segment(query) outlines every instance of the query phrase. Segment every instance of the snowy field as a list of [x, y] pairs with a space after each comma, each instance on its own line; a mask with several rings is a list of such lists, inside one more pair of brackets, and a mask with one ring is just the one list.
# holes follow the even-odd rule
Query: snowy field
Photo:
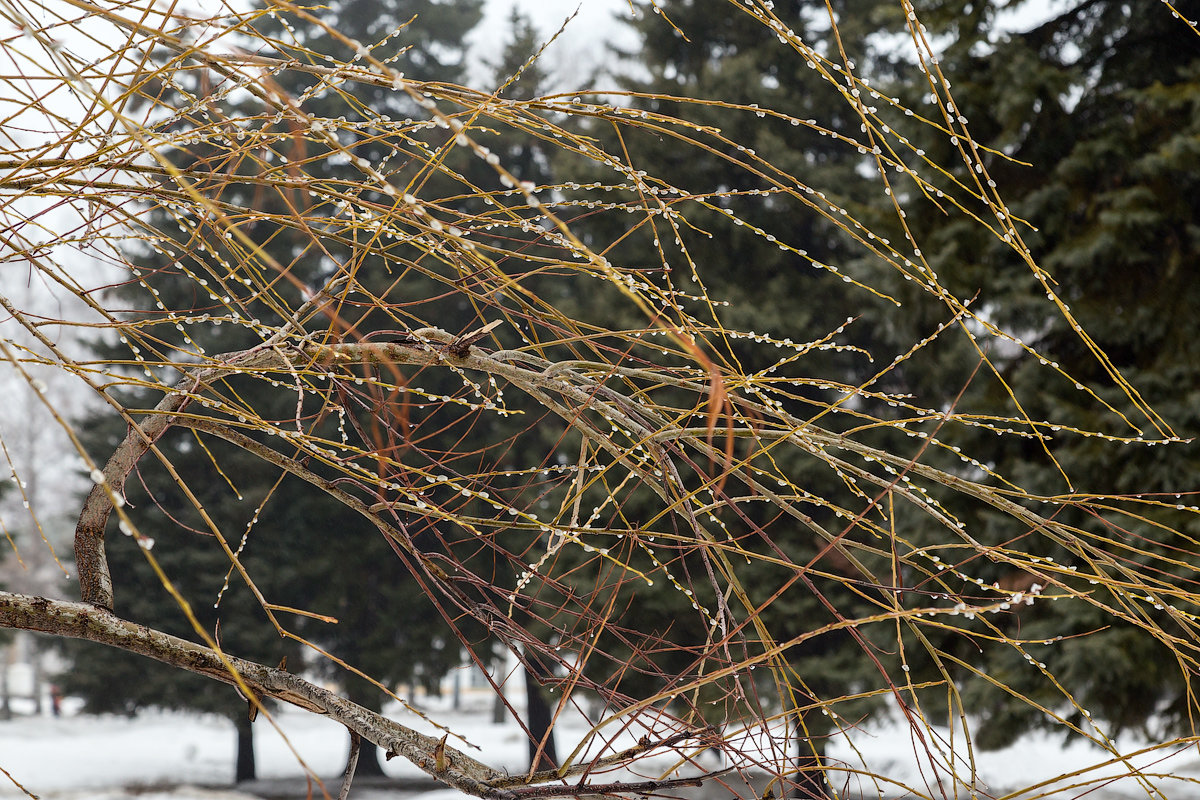
[[[62, 717], [20, 717], [0, 724], [0, 766], [37, 797], [47, 800], [251, 800], [255, 795], [232, 788], [234, 748], [233, 725], [220, 717], [148, 712], [135, 719], [67, 715]], [[1122, 766], [1097, 767], [1111, 760], [1102, 750], [1080, 744], [1064, 748], [1059, 739], [1038, 734], [1007, 750], [976, 755], [978, 798], [1001, 797], [1017, 788], [1076, 774], [1062, 782], [1007, 796], [1009, 800], [1084, 798], [1094, 800], [1141, 798], [1149, 795]], [[347, 735], [337, 724], [302, 711], [285, 711], [275, 715], [283, 736], [261, 719], [256, 723], [256, 755], [260, 778], [276, 782], [291, 778], [298, 798], [303, 797], [305, 768], [327, 780], [326, 789], [336, 796], [347, 747]], [[831, 744], [831, 755], [848, 763], [858, 762], [933, 796], [954, 797], [950, 782], [944, 782], [945, 795], [938, 788], [927, 756], [919, 763], [908, 731], [893, 725], [879, 725], [855, 734], [858, 758], [843, 740]], [[520, 772], [526, 757], [524, 739], [516, 724], [492, 725], [486, 713], [463, 714], [437, 713], [437, 720], [463, 734], [480, 750], [470, 752], [493, 766]], [[1195, 750], [1176, 747], [1132, 759], [1139, 768], [1159, 776], [1152, 779], [1162, 796], [1171, 800], [1200, 798], [1200, 757]], [[420, 797], [424, 800], [449, 800], [460, 796], [452, 791], [421, 794], [367, 786], [364, 782], [350, 793], [357, 800], [395, 800]], [[560, 754], [569, 751], [568, 741], [577, 741], [585, 731], [581, 719], [567, 723], [559, 733]], [[419, 770], [398, 758], [384, 765], [389, 776], [420, 778]], [[0, 772], [0, 799], [23, 796], [17, 786]], [[876, 787], [851, 783], [850, 797], [880, 797]], [[1122, 753], [1134, 753], [1144, 745], [1132, 740], [1120, 742]], [[430, 725], [396, 714], [398, 720], [432, 732]], [[884, 787], [884, 797], [901, 797], [902, 792]], [[1119, 778], [1107, 783], [1095, 780], [1102, 774]], [[959, 774], [970, 773], [965, 764], [959, 763]], [[1089, 785], [1063, 789], [1086, 779]], [[945, 781], [947, 773], [944, 760], [940, 771]]]

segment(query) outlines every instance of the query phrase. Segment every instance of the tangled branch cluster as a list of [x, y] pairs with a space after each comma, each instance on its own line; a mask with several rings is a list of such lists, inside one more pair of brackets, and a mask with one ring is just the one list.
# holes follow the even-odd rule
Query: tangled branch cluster
[[[963, 453], [952, 434], [967, 427], [1036, 443], [1050, 460], [1053, 435], [1091, 436], [1111, 446], [1151, 447], [1180, 441], [1080, 330], [1123, 402], [1140, 414], [1125, 437], [1024, 415], [988, 416], [958, 409], [956, 386], [932, 405], [885, 388], [916, 352], [945, 336], [965, 337], [988, 375], [998, 348], [1055, 365], [942, 284], [906, 223], [905, 203], [934, 202], [1004, 240], [1047, 291], [1047, 313], [1071, 315], [1022, 241], [1022, 225], [1004, 204], [907, 0], [914, 61], [926, 73], [939, 117], [915, 115], [858, 78], [849, 62], [813, 50], [763, 3], [735, 3], [782, 43], [780, 56], [808, 60], [842, 99], [853, 129], [832, 130], [777, 110], [693, 101], [817, 130], [867, 158], [892, 204], [901, 240], [893, 242], [840, 205], [832, 188], [813, 187], [716, 129], [641, 107], [628, 92], [552, 95], [527, 100], [404, 77], [370, 44], [347, 39], [312, 10], [283, 0], [201, 19], [168, 13], [152, 2], [104, 6], [69, 0], [50, 6], [4, 5], [20, 32], [2, 44], [20, 71], [9, 75], [2, 169], [4, 260], [75, 303], [57, 318], [6, 297], [1, 304], [23, 335], [0, 342], [9, 369], [32, 387], [75, 444], [93, 480], [73, 541], [83, 604], [0, 593], [0, 624], [112, 644], [336, 719], [356, 734], [469, 794], [495, 798], [667, 791], [685, 782], [726, 780], [695, 765], [706, 747], [721, 748], [734, 769], [794, 779], [791, 747], [750, 746], [754, 734], [786, 740], [820, 715], [853, 741], [858, 703], [885, 700], [905, 719], [933, 772], [973, 787], [971, 771], [939, 750], [936, 723], [920, 698], [940, 691], [952, 718], [970, 713], [956, 693], [972, 663], [944, 644], [951, 638], [1013, 649], [1061, 690], [1058, 705], [1041, 710], [1119, 757], [1104, 728], [1069, 721], [1081, 708], [1010, 620], [1040, 604], [1081, 603], [1170, 647], [1189, 680], [1196, 667], [1195, 564], [1121, 536], [1123, 530], [1177, 504], [1156, 498], [1041, 493], [992, 473], [986, 453]], [[254, 457], [265, 474], [295, 476], [369, 520], [454, 625], [469, 619], [523, 658], [554, 666], [562, 706], [596, 697], [605, 713], [562, 768], [515, 781], [483, 763], [290, 674], [237, 658], [197, 621], [195, 644], [122, 620], [104, 549], [116, 529], [136, 540], [153, 565], [155, 531], [140, 528], [124, 506], [125, 481], [147, 462], [173, 463], [157, 444], [170, 429], [189, 429], [200, 444], [221, 440]], [[838, 329], [813, 332], [808, 342], [725, 326], [724, 300], [707, 292], [703, 259], [686, 245], [695, 212], [742, 223], [727, 201], [742, 191], [678, 187], [620, 151], [622, 136], [646, 134], [731, 161], [757, 182], [756, 196], [823, 219], [889, 272], [945, 307], [943, 323], [893, 356], [876, 353], [874, 375], [851, 383], [804, 371], [816, 353], [862, 351]], [[37, 372], [47, 367], [69, 376], [129, 426], [116, 453], [89, 453]], [[846, 642], [869, 675], [850, 691], [827, 694], [792, 657], [827, 641]], [[365, 86], [406, 96], [413, 116], [396, 120], [358, 104], [358, 119], [324, 117], [307, 109], [322, 94], [351, 98]], [[530, 183], [489, 143], [507, 131], [560, 157], [561, 181]], [[667, 594], [692, 612], [696, 638], [642, 625], [624, 610]], [[961, 164], [935, 164], [898, 131], [893, 118], [913, 117], [956, 142]], [[102, 334], [125, 352], [89, 361], [49, 332], [57, 326]], [[227, 556], [232, 580], [257, 585], [239, 559], [239, 533], [223, 530], [197, 499], [195, 509]], [[620, 264], [610, 249], [631, 231], [651, 231], [661, 264]], [[809, 258], [807, 266], [844, 277], [848, 289], [900, 308], [888, 285]], [[1026, 535], [994, 542], [970, 524], [983, 510], [1010, 518]], [[250, 385], [288, 397], [295, 413], [273, 416], [246, 399]], [[796, 592], [818, 601], [822, 616], [776, 626]], [[583, 232], [593, 215], [625, 220], [611, 242]], [[160, 297], [164, 275], [195, 297], [186, 312]], [[262, 608], [286, 638], [292, 613], [259, 592]], [[297, 29], [317, 32], [350, 56], [311, 52]], [[805, 260], [802, 244], [751, 224], [752, 233]], [[210, 353], [220, 326], [253, 345]], [[592, 292], [618, 307], [607, 319], [579, 305]], [[867, 773], [881, 792], [930, 792]], [[1118, 413], [1110, 395], [1080, 386], [1089, 401]], [[1039, 555], [1029, 541], [1052, 542], [1070, 561]], [[913, 647], [930, 667], [918, 681], [908, 665]], [[294, 261], [281, 262], [273, 238], [287, 239]], [[813, 471], [840, 488], [810, 492]], [[1070, 522], [1081, 515], [1103, 521], [1101, 533]], [[151, 408], [127, 401], [151, 393], [160, 398]], [[788, 542], [797, 537], [814, 544], [801, 556]], [[169, 266], [147, 269], [151, 253]]]

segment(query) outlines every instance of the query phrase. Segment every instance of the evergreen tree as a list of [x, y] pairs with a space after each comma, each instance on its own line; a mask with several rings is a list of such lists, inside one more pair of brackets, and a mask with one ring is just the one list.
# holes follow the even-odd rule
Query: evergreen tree
[[[636, 169], [643, 167], [688, 195], [708, 201], [687, 206], [688, 225], [672, 231], [662, 219], [634, 227], [621, 212], [580, 220], [577, 229], [599, 241], [620, 241], [610, 252], [618, 263], [641, 265], [648, 281], [685, 295], [704, 294], [718, 303], [716, 312], [693, 312], [716, 330], [750, 330], [764, 334], [760, 341], [712, 338], [713, 358], [753, 373], [779, 361], [790, 343], [820, 340], [878, 301], [869, 291], [848, 288], [839, 269], [857, 250], [841, 224], [803, 202], [804, 186], [822, 191], [821, 200], [857, 213], [876, 191], [861, 175], [863, 155], [823, 132], [858, 127], [849, 108], [833, 88], [759, 23], [725, 0], [673, 1], [639, 4], [640, 15], [631, 23], [640, 35], [641, 49], [623, 54], [637, 65], [624, 80], [636, 109], [681, 118], [720, 132], [721, 140], [682, 126], [670, 127], [709, 146], [682, 147], [661, 132], [624, 126], [618, 143], [605, 128], [588, 129]], [[682, 711], [700, 721], [736, 724], [739, 715], [794, 711], [800, 756], [784, 790], [806, 798], [827, 796], [822, 755], [831, 726], [821, 702], [879, 684], [879, 675], [863, 652], [870, 644], [844, 631], [832, 631], [787, 650], [791, 679], [763, 679], [750, 697], [738, 698], [737, 678], [714, 683], [702, 696], [676, 699]], [[736, 563], [736, 581], [747, 589], [750, 608], [774, 599], [761, 618], [775, 643], [793, 639], [866, 609], [844, 579], [867, 577], [809, 529], [763, 504], [747, 504], [744, 513], [722, 517], [719, 528], [742, 547], [785, 554], [790, 563]], [[714, 634], [710, 615], [720, 602], [704, 586], [705, 565], [699, 557], [675, 557], [659, 551], [658, 558], [696, 593], [687, 595], [665, 580], [614, 601], [634, 623], [613, 634], [604, 649], [629, 656], [628, 662], [593, 666], [594, 677], [619, 691], [646, 697], [666, 690], [666, 676], [696, 676], [710, 668], [694, 662], [694, 648]], [[865, 379], [873, 368], [864, 353], [884, 350], [887, 344], [872, 329], [851, 326], [837, 340], [841, 347], [813, 349], [776, 371], [781, 382], [794, 378], [781, 402], [803, 418], [843, 387]], [[796, 499], [815, 523], [838, 534], [842, 508], [856, 508], [841, 478], [820, 461], [794, 453], [771, 464], [812, 494]], [[775, 2], [772, 12], [808, 43], [827, 41], [810, 2]], [[573, 315], [618, 328], [645, 322], [615, 318], [610, 310], [621, 306], [613, 289], [581, 295]], [[877, 16], [873, 5], [850, 12], [837, 3], [847, 50], [865, 50]], [[654, 517], [655, 496], [632, 493], [620, 503], [620, 515], [631, 520]], [[832, 579], [815, 576], [797, 582], [795, 566], [811, 561]], [[630, 563], [654, 572], [657, 565], [636, 552], [621, 553]], [[838, 712], [856, 716], [869, 706], [846, 702]], [[732, 497], [746, 489], [733, 474], [725, 491]], [[770, 645], [751, 636], [740, 645], [750, 651]], [[820, 423], [837, 430], [843, 421], [825, 416]]]
[[[1179, 559], [1192, 562], [1191, 546], [1167, 538], [1159, 522], [1195, 534], [1195, 517], [1175, 510], [1194, 503], [1190, 447], [1150, 447], [1137, 441], [1196, 435], [1200, 360], [1189, 324], [1200, 304], [1193, 268], [1200, 253], [1200, 148], [1200, 36], [1167, 9], [1134, 7], [1106, 0], [1084, 0], [1057, 7], [1054, 17], [1014, 33], [999, 31], [1002, 2], [962, 3], [950, 0], [926, 11], [921, 19], [952, 42], [941, 63], [946, 75], [955, 75], [954, 96], [976, 139], [1012, 157], [987, 156], [985, 165], [1015, 217], [1032, 221], [1037, 231], [1019, 226], [1033, 259], [1050, 277], [1044, 284], [1007, 243], [934, 212], [909, 216], [932, 266], [959, 297], [980, 293], [979, 304], [1000, 328], [1046, 356], [1045, 362], [1002, 340], [989, 353], [1003, 383], [982, 370], [962, 402], [971, 413], [1019, 418], [1009, 390], [1032, 420], [1056, 420], [1045, 441], [948, 430], [947, 437], [967, 451], [987, 454], [989, 466], [1034, 494], [1085, 493], [1144, 494], [1153, 502], [1107, 520], [1067, 508], [1057, 518], [1077, 524], [1116, 559], [1160, 565], [1167, 594]], [[1000, 626], [1013, 637], [1056, 644], [1037, 649], [1037, 659], [1072, 695], [1068, 697], [1014, 647], [961, 638], [937, 643], [968, 667], [956, 671], [968, 710], [982, 720], [974, 741], [983, 746], [1005, 746], [1033, 726], [1057, 724], [1033, 704], [1056, 710], [1072, 724], [1098, 723], [1109, 736], [1130, 728], [1164, 736], [1189, 729], [1189, 689], [1169, 650], [1079, 599], [1024, 607]], [[1028, 552], [1083, 571], [1097, 565], [990, 512], [962, 510], [983, 543], [997, 545], [1019, 539]], [[932, 357], [904, 371], [912, 390], [964, 383], [966, 373], [945, 368], [962, 360]], [[1044, 577], [984, 565], [984, 580], [1025, 589]], [[933, 161], [953, 157], [953, 142], [913, 131]], [[1138, 610], [1170, 631], [1175, 624], [1160, 597]], [[1114, 377], [1119, 372], [1162, 417], [1149, 414], [1133, 402]], [[1200, 4], [1186, 2], [1175, 7], [1185, 20], [1200, 17]], [[1071, 316], [1049, 312], [1048, 288], [1064, 303]], [[1117, 605], [1126, 602], [1106, 588], [1097, 588], [1096, 600]], [[923, 85], [906, 92], [915, 103], [929, 89]], [[1096, 356], [1080, 330], [1107, 356], [1108, 364]], [[981, 670], [1001, 684], [974, 677]]]
[[[221, 441], [176, 430], [158, 444], [197, 499], [255, 577], [258, 590], [270, 605], [302, 609], [336, 618], [336, 625], [279, 612], [285, 627], [326, 650], [343, 663], [388, 685], [421, 684], [435, 692], [444, 673], [460, 663], [460, 643], [404, 562], [374, 526], [301, 481], [271, 473], [260, 460]], [[299, 306], [301, 292], [324, 285], [340, 268], [354, 269], [359, 284], [385, 296], [407, 254], [360, 248], [345, 231], [328, 230], [322, 254], [292, 228], [274, 223], [272, 215], [311, 202], [305, 197], [266, 194], [252, 181], [255, 165], [225, 164], [223, 151], [179, 153], [182, 163], [228, 169], [231, 177], [212, 196], [257, 210], [245, 229], [286, 271], [272, 280], [274, 295], [214, 282], [211, 297], [196, 296], [192, 275], [222, 275], [221, 260], [237, 257], [220, 238], [192, 219], [175, 220], [159, 209], [151, 225], [163, 231], [181, 223], [176, 251], [147, 254], [139, 274], [121, 292], [134, 307], [145, 306], [148, 289], [155, 303], [141, 312], [148, 322], [239, 312], [230, 324], [124, 343], [110, 350], [126, 353], [140, 345], [184, 354], [232, 352], [262, 343], [251, 318], [281, 324], [280, 308]], [[287, 655], [297, 668], [330, 669], [355, 702], [378, 710], [383, 694], [377, 686], [323, 660], [304, 659], [294, 642], [280, 637], [244, 581], [235, 572], [223, 593], [219, 578], [229, 570], [229, 558], [168, 472], [147, 461], [128, 491], [131, 518], [158, 542], [153, 552], [200, 621], [232, 653], [272, 663]], [[407, 0], [401, 3], [346, 0], [330, 5], [327, 19], [343, 34], [374, 45], [372, 54], [415, 79], [457, 82], [463, 72], [463, 36], [480, 18], [480, 0]], [[238, 722], [238, 779], [254, 776], [248, 709], [232, 691], [211, 683], [201, 688], [171, 672], [115, 652], [70, 646], [69, 655], [104, 667], [68, 672], [63, 687], [86, 698], [88, 710], [133, 710], [150, 705], [222, 711]], [[384, 141], [388, 119], [413, 115], [417, 107], [405, 92], [357, 84], [354, 96], [321, 86], [316, 78], [290, 72], [283, 88], [315, 118], [347, 118], [360, 137], [351, 150], [403, 182], [405, 166]], [[214, 392], [233, 406], [270, 419], [294, 419], [318, 436], [371, 435], [366, 418], [378, 409], [344, 407], [341, 419], [318, 418], [312, 396], [328, 390], [310, 386], [309, 402], [298, 402], [295, 388], [244, 376], [214, 384]], [[187, 637], [195, 634], [131, 540], [116, 535], [110, 553], [120, 614]], [[362, 174], [330, 155], [320, 137], [298, 137], [280, 122], [262, 129], [265, 162], [304, 161], [303, 170], [321, 180], [356, 182]], [[362, 312], [344, 306], [341, 317], [328, 322], [333, 335], [366, 336], [377, 330], [427, 325], [416, 315]], [[440, 284], [404, 267], [406, 300], [446, 329], [464, 316], [459, 305], [421, 301], [441, 294]], [[346, 46], [308, 23], [292, 20], [286, 36], [278, 15], [259, 17], [258, 24], [285, 43], [291, 35], [310, 53], [330, 53], [351, 61]], [[103, 461], [126, 431], [94, 422], [90, 449]], [[437, 547], [442, 534], [424, 521], [413, 529], [414, 546]], [[359, 773], [381, 771], [374, 746], [363, 743]], [[117, 673], [143, 675], [146, 679], [109, 683]], [[153, 391], [130, 405], [152, 408]], [[177, 125], [207, 122], [185, 116]]]

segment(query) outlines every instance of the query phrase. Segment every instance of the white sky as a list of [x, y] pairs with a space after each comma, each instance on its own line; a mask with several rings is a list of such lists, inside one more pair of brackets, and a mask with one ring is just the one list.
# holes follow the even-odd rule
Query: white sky
[[[545, 38], [553, 35], [573, 13], [578, 12], [562, 34], [546, 52], [541, 63], [550, 70], [553, 90], [569, 90], [589, 83], [590, 74], [611, 57], [605, 45], [613, 40], [626, 47], [634, 47], [637, 41], [629, 28], [614, 19], [619, 14], [629, 14], [630, 0], [486, 0], [483, 21], [471, 34], [472, 58], [476, 63], [471, 75], [473, 84], [485, 84], [491, 71], [478, 62], [494, 58], [507, 39], [509, 13], [515, 7], [526, 13]], [[1067, 4], [1064, 0], [1025, 0], [1014, 9], [1001, 14], [1001, 27], [1006, 30], [1025, 30], [1061, 12]]]
[[614, 13], [630, 9], [627, 0], [486, 0], [483, 29], [497, 22], [503, 27], [511, 9], [515, 6], [528, 15], [540, 29], [549, 32], [558, 28], [564, 20], [578, 9], [578, 15], [570, 26], [578, 36], [586, 36], [589, 32], [594, 34], [600, 28], [611, 25], [610, 20]]
[[[586, 83], [590, 72], [609, 58], [605, 43], [616, 40], [628, 45], [633, 40], [629, 29], [615, 20], [615, 15], [629, 10], [628, 0], [486, 0], [484, 21], [470, 35], [474, 58], [493, 59], [508, 38], [508, 18], [514, 6], [527, 15], [546, 39], [554, 34], [578, 8], [578, 13], [567, 26], [563, 33], [546, 52], [542, 64], [550, 70], [554, 89], [565, 90]], [[485, 69], [483, 75], [491, 72]]]

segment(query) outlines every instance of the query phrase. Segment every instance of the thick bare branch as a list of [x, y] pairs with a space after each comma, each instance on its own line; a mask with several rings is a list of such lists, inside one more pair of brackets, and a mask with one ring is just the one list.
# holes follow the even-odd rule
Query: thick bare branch
[[201, 387], [209, 381], [228, 374], [231, 369], [265, 368], [278, 361], [279, 357], [269, 350], [238, 353], [218, 362], [220, 366], [206, 366], [195, 371], [179, 382], [175, 390], [163, 397], [154, 410], [140, 421], [131, 423], [129, 431], [102, 469], [104, 481], [98, 481], [86, 498], [77, 522], [74, 547], [82, 600], [102, 608], [113, 610], [114, 595], [105, 552], [104, 531], [113, 509], [113, 497], [122, 497], [127, 477], [144, 455], [153, 450], [165, 467], [173, 471], [171, 464], [153, 445], [169, 429], [175, 419], [173, 415], [183, 410]]
[[[460, 751], [444, 746], [441, 770], [436, 756], [441, 741], [403, 726], [286, 671], [227, 655], [227, 659], [246, 685], [261, 698], [270, 698], [333, 718], [355, 734], [383, 749], [389, 757], [400, 756], [449, 785], [476, 797], [510, 800], [517, 796], [509, 790], [490, 786], [489, 782], [503, 779], [507, 776]], [[116, 617], [108, 611], [86, 603], [71, 603], [0, 591], [0, 627], [35, 631], [96, 642], [149, 657], [167, 664], [232, 685], [236, 680], [213, 649]], [[588, 789], [563, 786], [551, 796], [572, 796], [587, 793]]]

